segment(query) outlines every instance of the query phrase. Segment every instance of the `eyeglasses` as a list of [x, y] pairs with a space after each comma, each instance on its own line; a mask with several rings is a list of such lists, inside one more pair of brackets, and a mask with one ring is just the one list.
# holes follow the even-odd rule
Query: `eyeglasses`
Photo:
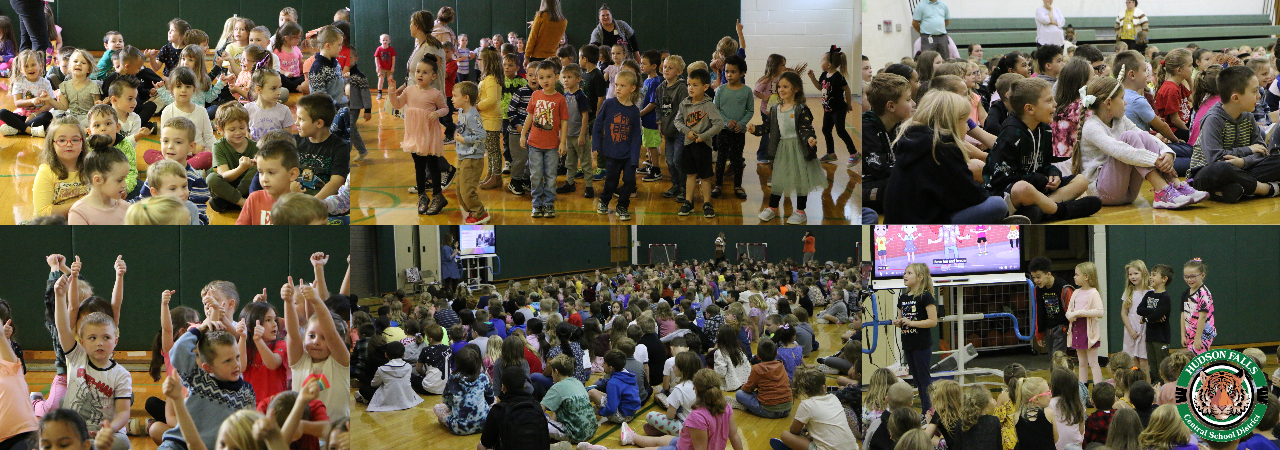
[[1193, 280], [1200, 277], [1204, 275], [1202, 272], [1201, 274], [1189, 275], [1185, 275], [1183, 276], [1184, 280]]
[[81, 145], [83, 141], [81, 138], [77, 137], [76, 138], [66, 139], [58, 139], [54, 141], [56, 145], [63, 147], [70, 145]]
[[1094, 71], [1099, 74], [1103, 74], [1106, 72], [1107, 66], [1105, 63], [1094, 67]]

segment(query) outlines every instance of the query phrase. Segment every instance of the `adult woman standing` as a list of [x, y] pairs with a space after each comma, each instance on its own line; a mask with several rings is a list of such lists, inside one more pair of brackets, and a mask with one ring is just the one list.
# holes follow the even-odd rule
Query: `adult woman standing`
[[[1129, 49], [1144, 52], [1147, 45], [1147, 41], [1146, 37], [1149, 30], [1148, 17], [1137, 6], [1139, 0], [1126, 0], [1126, 10], [1117, 16], [1115, 27], [1117, 41], [1128, 44]], [[1142, 40], [1138, 39], [1140, 33]]]
[[[417, 46], [406, 62], [407, 71], [405, 85], [415, 85], [413, 78], [417, 64], [422, 61], [426, 54], [435, 54], [441, 63], [438, 69], [438, 75], [430, 86], [444, 93], [445, 91], [444, 63], [447, 62], [442, 42], [436, 37], [438, 34], [456, 39], [447, 25], [437, 23], [429, 11], [421, 10], [416, 12], [411, 16], [410, 29], [411, 34], [417, 42]], [[452, 117], [453, 108], [451, 102], [451, 96], [446, 95], [446, 99], [450, 108], [451, 113], [439, 118], [444, 128], [446, 139], [445, 144], [452, 143], [451, 138], [455, 127]], [[451, 167], [448, 172], [441, 174], [443, 185], [448, 185], [456, 169]], [[447, 13], [452, 21], [453, 8], [445, 7], [440, 10], [442, 14]], [[449, 33], [437, 33], [437, 27], [443, 27]]]
[[453, 8], [448, 6], [444, 6], [438, 10], [434, 25], [431, 31], [431, 36], [441, 43], [448, 42], [454, 42], [456, 46], [458, 41], [456, 33], [449, 25], [455, 19], [455, 12]]
[[440, 277], [443, 281], [445, 292], [452, 292], [461, 277], [457, 260], [459, 254], [458, 249], [458, 240], [451, 233], [445, 233], [440, 255]]
[[45, 2], [41, 0], [10, 0], [10, 4], [19, 17], [19, 27], [20, 35], [18, 51], [32, 49], [42, 53], [51, 47], [45, 9]]
[[568, 23], [562, 12], [559, 0], [542, 0], [541, 6], [534, 19], [531, 23], [531, 28], [524, 51], [528, 61], [538, 61], [555, 56], [561, 39], [565, 34]]
[[802, 239], [803, 245], [803, 263], [807, 265], [813, 258], [815, 251], [815, 237], [807, 229]]
[[1036, 40], [1039, 45], [1056, 45], [1060, 46], [1064, 45], [1064, 35], [1062, 27], [1065, 22], [1061, 9], [1057, 9], [1053, 8], [1053, 0], [1043, 0], [1043, 6], [1037, 9], [1036, 14], [1037, 35]]
[[[639, 62], [640, 58], [635, 33], [631, 26], [622, 20], [613, 20], [608, 4], [602, 4], [599, 10], [599, 25], [593, 30], [590, 40], [590, 44], [611, 46], [621, 43], [627, 45], [627, 48], [635, 53], [634, 59]], [[602, 54], [606, 54], [602, 49]]]

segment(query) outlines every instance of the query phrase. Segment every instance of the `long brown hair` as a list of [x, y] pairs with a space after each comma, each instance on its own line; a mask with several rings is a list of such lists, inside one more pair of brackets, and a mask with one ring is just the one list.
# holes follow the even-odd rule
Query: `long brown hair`
[[411, 15], [411, 26], [417, 28], [423, 32], [425, 36], [423, 42], [428, 45], [438, 48], [442, 47], [441, 42], [430, 34], [434, 27], [434, 17], [431, 12], [424, 10], [420, 10]]
[[550, 21], [557, 22], [563, 21], [565, 20], [559, 0], [542, 0], [541, 6], [538, 12], [548, 12]]
[[483, 69], [486, 76], [493, 76], [499, 87], [504, 86], [505, 80], [505, 76], [502, 64], [502, 60], [497, 51], [489, 46], [481, 51], [480, 56], [483, 60]]
[[1086, 107], [1082, 101], [1080, 108], [1081, 125], [1077, 126], [1075, 143], [1072, 149], [1072, 173], [1082, 173], [1083, 159], [1080, 154], [1080, 149], [1082, 132], [1087, 115], [1090, 110], [1095, 111], [1099, 110], [1104, 102], [1124, 95], [1124, 90], [1117, 87], [1121, 83], [1116, 78], [1100, 76], [1090, 80], [1086, 87], [1086, 94], [1095, 97], [1093, 103]]
[[1201, 105], [1205, 103], [1210, 97], [1219, 95], [1217, 84], [1218, 76], [1223, 69], [1220, 65], [1211, 64], [1202, 70], [1197, 74], [1193, 85], [1191, 101], [1191, 111], [1198, 111]]
[[723, 378], [718, 373], [711, 369], [703, 368], [696, 373], [692, 378], [694, 387], [697, 397], [696, 405], [702, 405], [714, 416], [718, 416], [725, 413], [727, 402], [720, 388]]
[[934, 68], [933, 61], [941, 55], [937, 52], [932, 50], [927, 50], [920, 53], [915, 60], [916, 62], [916, 70], [919, 76], [919, 80], [923, 83], [932, 79], [934, 75]]
[[1165, 81], [1170, 79], [1172, 71], [1182, 67], [1190, 67], [1193, 63], [1191, 50], [1184, 48], [1177, 48], [1170, 51], [1164, 58], [1162, 62], [1156, 64], [1156, 86], [1157, 90], [1163, 85]]
[[1072, 57], [1064, 66], [1060, 72], [1055, 87], [1055, 118], [1065, 115], [1070, 104], [1080, 98], [1079, 89], [1087, 84], [1092, 74], [1092, 67], [1087, 59], [1079, 57]]

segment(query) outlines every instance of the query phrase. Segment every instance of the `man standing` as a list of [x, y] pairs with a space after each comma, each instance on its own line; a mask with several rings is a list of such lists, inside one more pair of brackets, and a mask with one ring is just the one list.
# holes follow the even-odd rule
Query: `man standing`
[[803, 264], [807, 265], [813, 258], [815, 251], [815, 237], [807, 230], [802, 240], [803, 242]]
[[921, 42], [920, 51], [933, 50], [942, 55], [951, 55], [951, 42], [946, 30], [950, 19], [949, 8], [943, 0], [930, 0], [918, 4], [913, 12], [913, 19], [912, 26], [921, 36]]

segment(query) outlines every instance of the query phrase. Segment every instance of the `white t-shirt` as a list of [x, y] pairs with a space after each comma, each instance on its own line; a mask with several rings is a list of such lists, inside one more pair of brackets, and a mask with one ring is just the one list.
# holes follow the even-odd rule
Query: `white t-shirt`
[[672, 406], [677, 407], [676, 420], [682, 422], [686, 419], [691, 412], [697, 397], [691, 380], [686, 380], [672, 387], [670, 395], [667, 398], [667, 403], [670, 408]]
[[94, 365], [83, 348], [77, 343], [71, 352], [67, 353], [66, 358], [68, 370], [67, 388], [61, 407], [76, 410], [85, 421], [91, 431], [96, 431], [101, 428], [100, 423], [104, 420], [110, 420], [116, 416], [115, 399], [132, 399], [132, 379], [127, 369], [112, 360], [106, 368], [99, 368]]
[[649, 360], [647, 348], [644, 344], [637, 343], [634, 353], [634, 359], [643, 364], [647, 364]]
[[817, 397], [813, 397], [802, 400], [797, 409], [794, 419], [805, 424], [817, 449], [830, 450], [857, 448], [856, 439], [850, 429], [843, 409], [839, 401], [834, 395], [826, 394]]
[[292, 386], [299, 388], [303, 386], [306, 379], [312, 372], [324, 374], [330, 383], [330, 388], [321, 391], [318, 398], [326, 407], [331, 419], [350, 416], [350, 370], [349, 366], [342, 366], [332, 356], [321, 362], [317, 363], [304, 351], [297, 363], [290, 366], [292, 373]]
[[663, 370], [663, 375], [666, 376], [671, 377], [671, 383], [679, 383], [680, 379], [673, 375], [673, 370], [675, 362], [675, 357], [673, 356], [666, 359]]

